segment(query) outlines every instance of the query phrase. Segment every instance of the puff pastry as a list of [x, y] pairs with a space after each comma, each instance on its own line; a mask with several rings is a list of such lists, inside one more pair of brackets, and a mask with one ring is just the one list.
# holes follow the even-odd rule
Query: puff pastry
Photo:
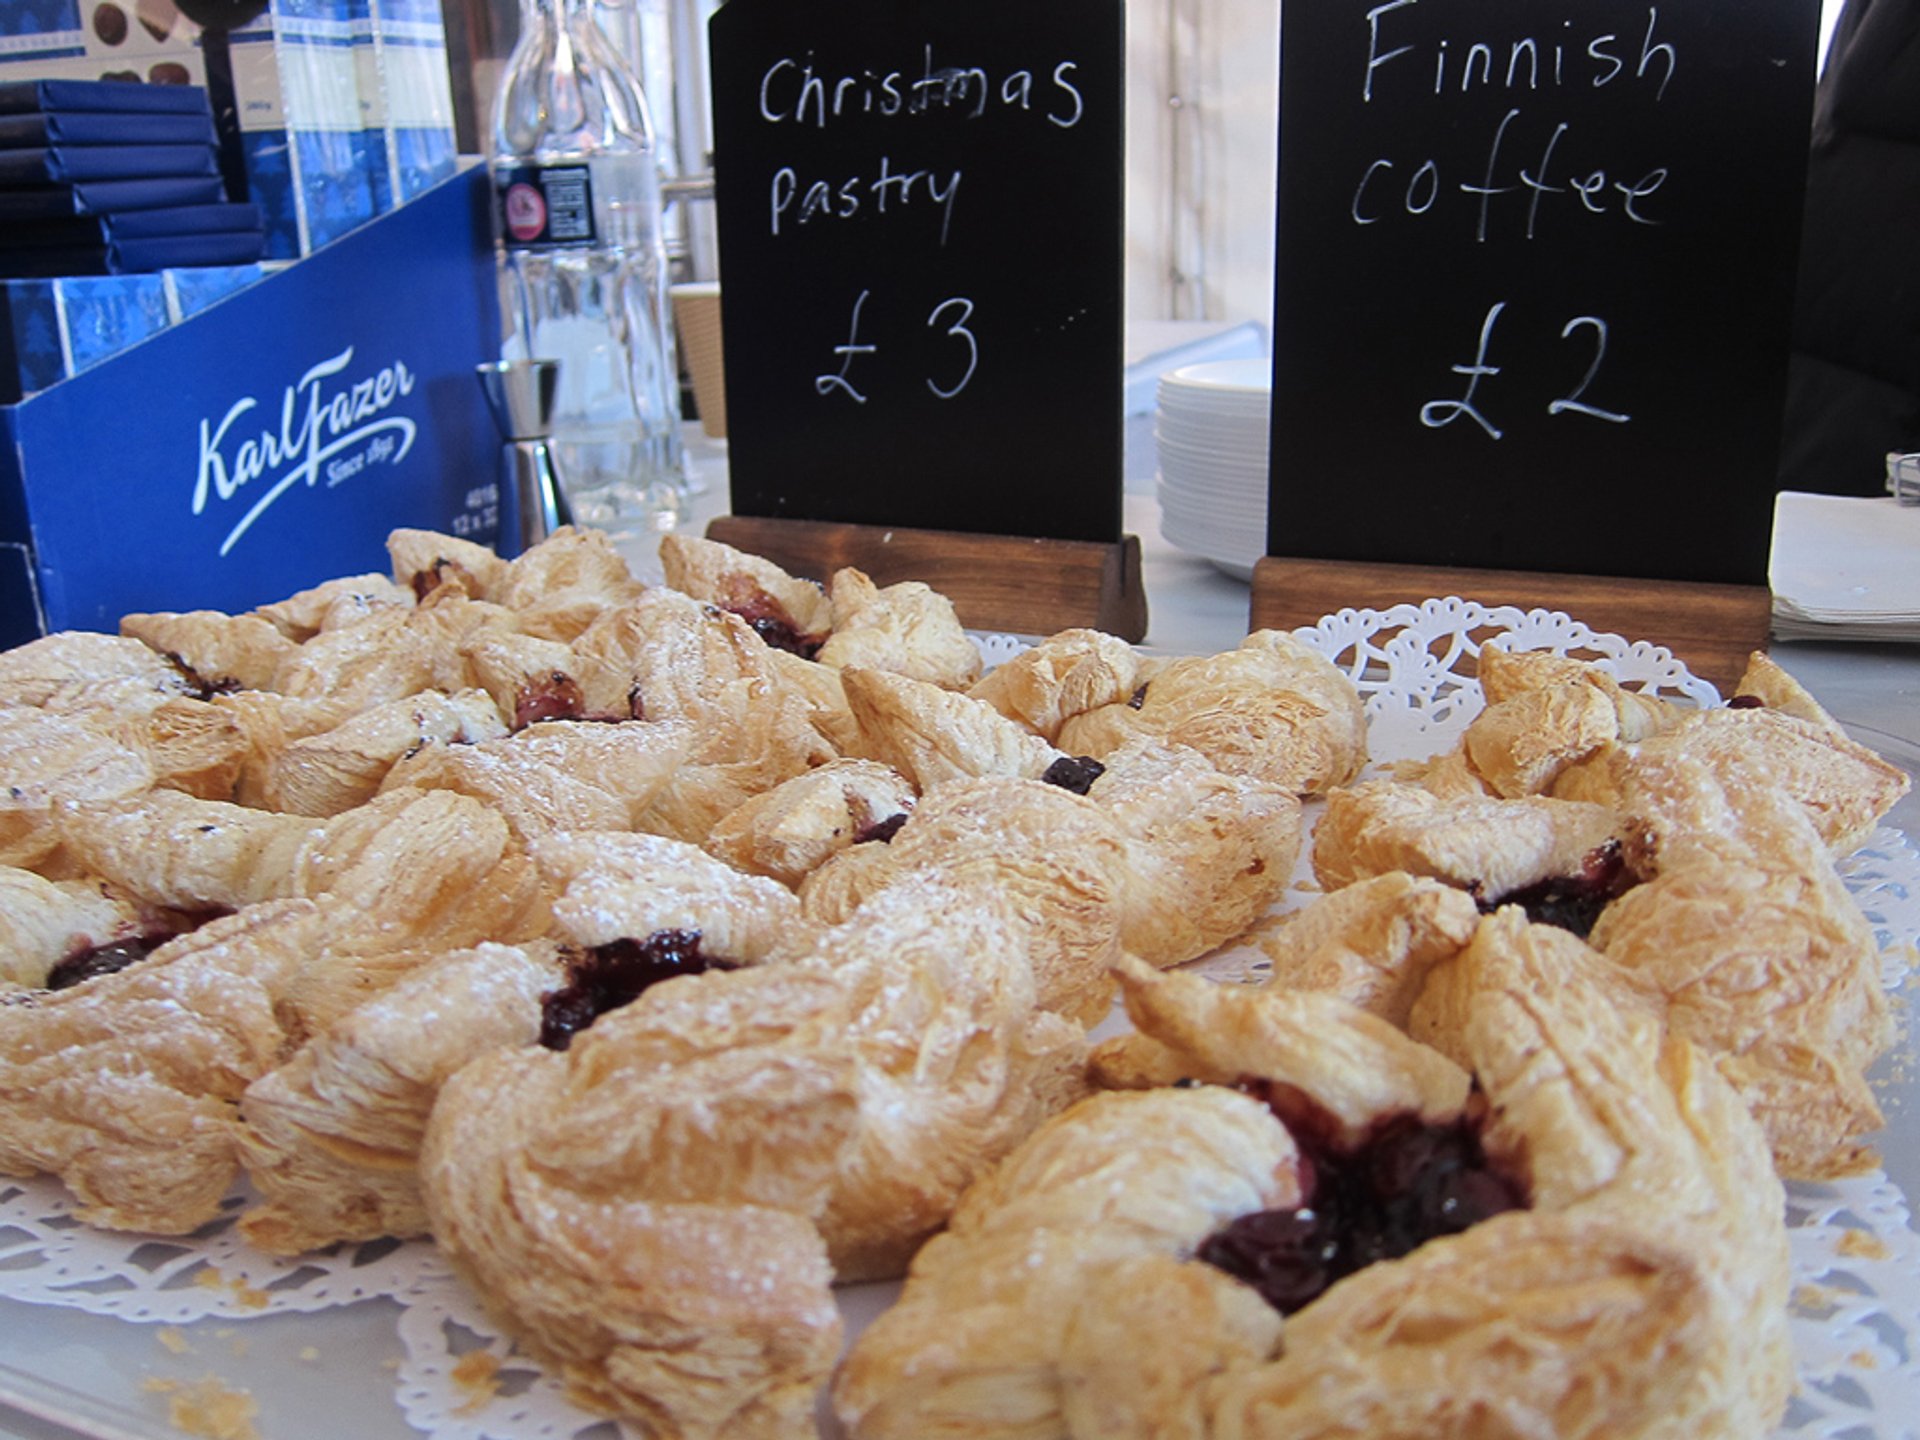
[[1268, 983], [1288, 989], [1328, 994], [1402, 1028], [1432, 966], [1453, 956], [1472, 938], [1481, 914], [1468, 893], [1443, 882], [1398, 871], [1388, 871], [1328, 893], [1304, 907], [1259, 927], [1248, 938], [1262, 950], [1272, 966]]
[[830, 1278], [886, 1273], [943, 1220], [959, 1190], [1050, 1112], [1075, 1097], [1082, 1046], [1077, 1029], [1034, 1009], [1032, 972], [1023, 950], [1035, 926], [992, 897], [927, 884], [893, 891], [791, 959], [665, 981], [597, 1021], [564, 1052], [501, 1051], [473, 1063], [444, 1086], [428, 1127], [421, 1168], [434, 1235], [492, 1311], [588, 1405], [635, 1416], [663, 1434], [751, 1436], [797, 1433], [839, 1347]]
[[917, 801], [914, 788], [897, 770], [870, 760], [840, 759], [793, 778], [743, 803], [717, 821], [704, 843], [708, 851], [740, 870], [771, 877], [795, 888], [826, 860], [903, 823]]
[[1248, 636], [1238, 649], [1217, 655], [1172, 661], [1150, 678], [1137, 706], [1130, 701], [1107, 705], [1071, 718], [1061, 728], [1056, 742], [1065, 752], [1104, 758], [1129, 740], [1145, 737], [1196, 749], [1227, 773], [1252, 775], [1304, 795], [1319, 794], [1356, 776], [1365, 758], [1365, 719], [1358, 691], [1330, 662], [1288, 634], [1265, 630]]
[[289, 638], [301, 644], [322, 633], [350, 627], [368, 619], [411, 608], [416, 598], [411, 591], [384, 575], [372, 573], [333, 579], [249, 612], [267, 621]]
[[1564, 770], [1553, 786], [1555, 795], [1608, 805], [1645, 822], [1659, 836], [1717, 837], [1726, 847], [1763, 850], [1779, 840], [1768, 814], [1784, 797], [1807, 812], [1828, 849], [1841, 854], [1864, 842], [1881, 816], [1907, 792], [1911, 782], [1899, 768], [1819, 722], [1764, 708], [1704, 710], [1637, 744], [1602, 747], [1591, 759]]
[[952, 689], [965, 689], [979, 677], [982, 667], [979, 652], [964, 632], [948, 599], [918, 582], [902, 582], [881, 588], [862, 572], [849, 568], [835, 573], [828, 586], [833, 629], [816, 656], [821, 663], [836, 669], [860, 668], [893, 672]]
[[[1284, 1320], [1249, 1308], [1250, 1287], [1223, 1286], [1199, 1255], [1225, 1222], [1296, 1201], [1258, 1193], [1305, 1189], [1305, 1175], [1273, 1113], [1219, 1087], [1149, 1091], [1086, 1102], [1053, 1122], [964, 1198], [948, 1231], [917, 1256], [901, 1301], [856, 1342], [833, 1387], [836, 1410], [851, 1435], [1204, 1436], [1529, 1434], [1563, 1436], [1756, 1435], [1779, 1417], [1792, 1380], [1784, 1320], [1787, 1268], [1781, 1192], [1757, 1129], [1730, 1090], [1689, 1044], [1613, 1007], [1557, 946], [1577, 942], [1507, 909], [1487, 920], [1468, 949], [1441, 967], [1457, 1000], [1455, 1036], [1488, 1100], [1484, 1146], [1497, 1163], [1523, 1166], [1531, 1203], [1349, 1272]], [[1129, 1006], [1142, 1033], [1203, 1073], [1285, 1077], [1263, 1087], [1288, 1114], [1304, 1092], [1345, 1130], [1416, 1110], [1428, 1116], [1475, 1109], [1463, 1073], [1386, 1026], [1321, 997], [1130, 971]], [[1241, 1114], [1252, 1133], [1227, 1136], [1224, 1116]], [[1219, 1209], [1169, 1201], [1221, 1195]], [[1141, 1311], [1170, 1321], [1143, 1331]]]
[[774, 880], [742, 873], [686, 842], [645, 834], [558, 833], [534, 843], [531, 854], [557, 898], [553, 910], [559, 936], [580, 946], [598, 947], [623, 939], [643, 939], [659, 931], [698, 932], [706, 952], [736, 965], [755, 964], [801, 945], [810, 930], [795, 894]]
[[395, 584], [421, 600], [443, 585], [452, 586], [473, 599], [491, 600], [506, 578], [510, 564], [487, 547], [460, 538], [426, 530], [399, 528], [389, 533], [387, 548]]
[[1541, 797], [1444, 800], [1426, 788], [1372, 779], [1332, 793], [1314, 831], [1313, 864], [1315, 875], [1329, 891], [1369, 877], [1396, 871], [1431, 877], [1495, 900], [1549, 878], [1577, 873], [1587, 855], [1623, 836], [1625, 826], [1613, 808], [1602, 804]]
[[[1093, 631], [1063, 631], [982, 680], [978, 652], [942, 596], [842, 570], [827, 592], [724, 546], [673, 536], [662, 559], [677, 589], [640, 586], [604, 534], [565, 529], [511, 563], [448, 535], [395, 531], [391, 576], [351, 576], [252, 612], [130, 615], [123, 636], [56, 636], [0, 658], [0, 988], [0, 1097], [0, 1170], [58, 1174], [98, 1224], [184, 1234], [211, 1217], [243, 1162], [262, 1200], [240, 1223], [253, 1243], [281, 1252], [427, 1227], [505, 1328], [589, 1404], [661, 1434], [735, 1438], [804, 1433], [841, 1341], [830, 1284], [913, 1271], [902, 1301], [847, 1358], [832, 1399], [854, 1436], [1538, 1435], [1752, 1437], [1776, 1419], [1788, 1384], [1779, 1170], [1824, 1177], [1860, 1169], [1878, 1113], [1862, 1077], [1890, 1028], [1870, 935], [1823, 855], [1868, 828], [1905, 783], [1855, 746], [1788, 675], [1756, 656], [1735, 709], [1699, 716], [1559, 656], [1482, 652], [1486, 709], [1451, 755], [1360, 785], [1365, 718], [1351, 681], [1292, 636], [1263, 632], [1228, 654], [1158, 664]], [[1430, 1140], [1491, 1167], [1432, 1192], [1491, 1218], [1334, 1274], [1283, 1317], [1246, 1233], [1345, 1203], [1332, 1175], [1363, 1151], [1398, 1166]], [[1158, 971], [1246, 933], [1286, 883], [1300, 844], [1299, 796], [1331, 793], [1315, 853], [1323, 900], [1248, 937], [1273, 959], [1271, 984], [1229, 988]], [[1589, 945], [1490, 905], [1605, 853], [1624, 858]], [[106, 937], [147, 943], [192, 926], [127, 968], [44, 992], [51, 964]], [[1087, 1051], [1119, 982], [1136, 1032]]]
[[997, 775], [1040, 779], [1056, 761], [1065, 758], [1059, 750], [983, 703], [924, 681], [883, 671], [849, 667], [841, 672], [848, 705], [858, 728], [862, 753], [904, 774], [922, 793], [947, 782]]
[[1602, 696], [1614, 713], [1615, 738], [1631, 743], [1663, 730], [1692, 712], [1689, 707], [1625, 688], [1602, 666], [1546, 651], [1515, 651], [1499, 644], [1488, 644], [1479, 653], [1478, 678], [1488, 709], [1523, 695], [1572, 685]]
[[199, 689], [210, 692], [270, 688], [274, 675], [295, 646], [280, 630], [259, 616], [232, 616], [216, 611], [129, 614], [121, 619], [120, 634], [142, 641], [193, 677]]
[[450, 695], [435, 690], [374, 706], [323, 732], [289, 741], [264, 767], [258, 798], [264, 807], [283, 813], [328, 818], [371, 800], [397, 761], [428, 746], [464, 745], [503, 736], [508, 733], [492, 700], [481, 690], [463, 690]]
[[627, 830], [642, 822], [654, 798], [668, 785], [694, 744], [691, 728], [683, 725], [555, 721], [535, 725], [510, 737], [462, 745], [426, 745], [396, 763], [383, 782], [384, 789], [446, 790], [478, 800], [503, 819], [522, 844], [564, 830]]
[[176, 931], [158, 911], [137, 904], [110, 885], [96, 881], [51, 881], [30, 870], [0, 865], [0, 992], [47, 988], [58, 967], [102, 948], [119, 947], [128, 955], [153, 947], [146, 942], [157, 933], [166, 938]]
[[832, 630], [832, 608], [824, 590], [813, 582], [797, 579], [771, 562], [713, 540], [671, 532], [663, 537], [658, 551], [668, 587], [737, 614], [765, 641], [810, 659]]
[[563, 526], [511, 561], [497, 581], [488, 585], [486, 599], [516, 613], [517, 625], [527, 633], [568, 643], [581, 634], [601, 613], [637, 598], [645, 588], [633, 578], [607, 535], [599, 530]]
[[285, 1058], [286, 1036], [275, 1012], [275, 991], [319, 942], [323, 924], [312, 902], [296, 900], [256, 907], [210, 923], [156, 950], [145, 962], [67, 990], [0, 997], [0, 1174], [55, 1173], [79, 1201], [79, 1217], [106, 1228], [186, 1234], [215, 1215], [238, 1170], [230, 1118], [244, 1088]]
[[42, 869], [54, 856], [61, 844], [52, 822], [60, 806], [137, 796], [151, 789], [156, 776], [146, 757], [80, 722], [45, 714], [33, 707], [0, 708], [0, 771], [9, 778], [0, 793], [0, 864]]
[[553, 946], [511, 947], [489, 943], [449, 953], [420, 966], [301, 1047], [287, 1062], [252, 1081], [240, 1097], [236, 1136], [241, 1161], [261, 1198], [238, 1222], [249, 1242], [272, 1253], [291, 1254], [339, 1241], [425, 1234], [427, 1225], [416, 1165], [426, 1121], [441, 1084], [469, 1062], [494, 1049], [533, 1044], [541, 1032], [541, 997], [564, 983], [565, 969]]
[[[1625, 972], [1624, 982], [1657, 997], [1666, 1027], [1698, 1044], [1748, 1103], [1768, 1138], [1777, 1168], [1787, 1178], [1826, 1179], [1869, 1170], [1878, 1159], [1860, 1137], [1881, 1127], [1882, 1115], [1864, 1073], [1892, 1041], [1892, 1024], [1872, 928], [1830, 867], [1765, 868], [1699, 852], [1664, 867], [1659, 875], [1623, 895], [1599, 915], [1590, 943]], [[1808, 835], [1809, 854], [1819, 842]]]
[[1129, 701], [1150, 670], [1132, 646], [1114, 636], [1088, 629], [1070, 629], [1058, 633], [996, 666], [966, 692], [1051, 742], [1069, 718], [1104, 706]]
[[364, 919], [361, 927], [376, 948], [451, 947], [496, 937], [514, 941], [540, 932], [547, 922], [545, 900], [530, 862], [513, 846], [504, 820], [463, 795], [407, 789], [389, 793], [329, 821], [282, 816], [160, 791], [132, 803], [80, 807], [63, 817], [60, 827], [70, 849], [94, 873], [155, 904], [184, 909], [238, 909], [264, 900], [330, 895]]
[[182, 680], [178, 668], [152, 648], [133, 638], [66, 630], [31, 641], [0, 654], [0, 706], [41, 706], [63, 689], [86, 682], [130, 678], [158, 689], [175, 686]]
[[1092, 1025], [1110, 1009], [1112, 989], [1106, 972], [1120, 950], [1121, 888], [1126, 856], [1124, 839], [1112, 821], [1093, 801], [1035, 780], [991, 778], [945, 786], [924, 799], [890, 842], [858, 845], [819, 868], [801, 886], [800, 897], [807, 916], [828, 926], [848, 921], [891, 891], [939, 877], [948, 885], [981, 896], [995, 896], [1034, 925], [1024, 948], [1035, 970], [1040, 1005]]

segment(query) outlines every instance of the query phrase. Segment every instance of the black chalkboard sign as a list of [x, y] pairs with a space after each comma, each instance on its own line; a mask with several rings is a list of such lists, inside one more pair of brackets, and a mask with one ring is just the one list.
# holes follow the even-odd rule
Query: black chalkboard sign
[[1743, 583], [1765, 580], [1813, 78], [1818, 0], [1320, 0], [1283, 7], [1270, 555]]
[[728, 0], [710, 22], [718, 212], [732, 505], [743, 514], [1107, 542], [1119, 539], [1122, 474], [1122, 0]]

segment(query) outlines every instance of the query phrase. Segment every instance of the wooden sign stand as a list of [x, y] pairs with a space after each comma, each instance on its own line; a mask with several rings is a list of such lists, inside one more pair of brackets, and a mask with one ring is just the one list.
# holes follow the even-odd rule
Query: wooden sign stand
[[1487, 605], [1562, 611], [1598, 631], [1663, 645], [1696, 674], [1730, 695], [1753, 651], [1767, 648], [1772, 598], [1766, 586], [1638, 579], [1269, 556], [1255, 564], [1250, 605], [1249, 630], [1294, 628], [1344, 608], [1381, 610], [1434, 597], [1457, 596]]
[[707, 537], [769, 560], [794, 574], [823, 580], [842, 567], [855, 566], [883, 586], [905, 580], [920, 580], [950, 598], [962, 623], [972, 629], [1045, 636], [1065, 627], [1091, 627], [1137, 644], [1149, 626], [1139, 539], [1129, 535], [1111, 543], [993, 535], [780, 518], [728, 515], [711, 521]]

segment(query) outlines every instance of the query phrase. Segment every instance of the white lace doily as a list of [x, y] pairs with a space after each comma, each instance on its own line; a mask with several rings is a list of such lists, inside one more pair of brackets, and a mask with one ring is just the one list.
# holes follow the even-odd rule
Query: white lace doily
[[[247, 1249], [231, 1224], [245, 1197], [232, 1197], [226, 1215], [191, 1238], [159, 1241], [93, 1230], [73, 1219], [71, 1203], [56, 1181], [0, 1181], [0, 1301], [79, 1309], [111, 1328], [133, 1321], [182, 1325], [205, 1319], [315, 1313], [381, 1296], [399, 1306], [397, 1323], [383, 1307], [369, 1309], [364, 1324], [397, 1329], [405, 1354], [389, 1377], [375, 1369], [364, 1381], [390, 1384], [408, 1424], [441, 1440], [612, 1440], [638, 1432], [573, 1408], [556, 1382], [516, 1355], [427, 1242], [379, 1242], [281, 1262]], [[1905, 1199], [1883, 1172], [1844, 1183], [1788, 1187], [1794, 1283], [1791, 1324], [1801, 1383], [1780, 1434], [1824, 1440], [1920, 1440], [1920, 1246]], [[1371, 748], [1378, 761], [1420, 757], [1449, 746], [1480, 707], [1479, 691], [1460, 664], [1495, 634], [1514, 648], [1548, 648], [1604, 661], [1625, 684], [1714, 704], [1720, 697], [1662, 649], [1596, 633], [1563, 615], [1439, 600], [1383, 611], [1344, 611], [1296, 633], [1348, 670], [1367, 696]], [[1884, 828], [1840, 868], [1879, 937], [1889, 989], [1905, 985], [1920, 937], [1920, 855], [1899, 832]], [[853, 1332], [888, 1302], [892, 1286], [863, 1286], [842, 1292], [842, 1308]], [[229, 1381], [271, 1391], [274, 1372], [247, 1375], [229, 1365]], [[156, 1400], [151, 1428], [130, 1430], [159, 1439], [173, 1435]], [[996, 662], [1023, 647], [991, 636], [983, 651]], [[1907, 1093], [1884, 1096], [1896, 1124], [1908, 1121]], [[1888, 1084], [1902, 1093], [1913, 1083], [1901, 1075]]]

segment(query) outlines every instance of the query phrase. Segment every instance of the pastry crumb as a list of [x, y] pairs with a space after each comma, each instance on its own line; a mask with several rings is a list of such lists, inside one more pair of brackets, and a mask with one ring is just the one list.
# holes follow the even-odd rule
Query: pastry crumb
[[1791, 1303], [1794, 1308], [1806, 1312], [1829, 1312], [1836, 1307], [1831, 1292], [1825, 1287], [1813, 1284], [1801, 1284], [1792, 1292]]
[[250, 1285], [242, 1279], [228, 1277], [216, 1267], [209, 1266], [196, 1274], [195, 1283], [202, 1288], [223, 1289], [230, 1293], [237, 1302], [250, 1309], [265, 1309], [272, 1299], [268, 1293]]
[[1882, 1239], [1867, 1231], [1849, 1229], [1843, 1233], [1838, 1242], [1836, 1248], [1840, 1254], [1870, 1260], [1883, 1260], [1889, 1257], [1889, 1251]]
[[320, 1353], [316, 1346], [305, 1346], [299, 1352], [297, 1358], [304, 1362], [312, 1363], [319, 1361]]
[[189, 1353], [192, 1347], [183, 1331], [173, 1326], [164, 1326], [156, 1331], [156, 1341], [171, 1353], [177, 1355]]
[[1848, 1357], [1849, 1363], [1856, 1368], [1870, 1370], [1876, 1369], [1878, 1365], [1877, 1357], [1870, 1351], [1855, 1351]]
[[190, 1384], [150, 1377], [142, 1383], [145, 1390], [169, 1395], [169, 1420], [174, 1429], [202, 1440], [261, 1440], [254, 1422], [258, 1414], [258, 1404], [247, 1390], [229, 1388], [212, 1375]]
[[467, 1397], [454, 1411], [458, 1414], [471, 1414], [488, 1405], [499, 1391], [499, 1359], [488, 1352], [475, 1350], [458, 1359], [451, 1372], [451, 1377], [459, 1388]]

